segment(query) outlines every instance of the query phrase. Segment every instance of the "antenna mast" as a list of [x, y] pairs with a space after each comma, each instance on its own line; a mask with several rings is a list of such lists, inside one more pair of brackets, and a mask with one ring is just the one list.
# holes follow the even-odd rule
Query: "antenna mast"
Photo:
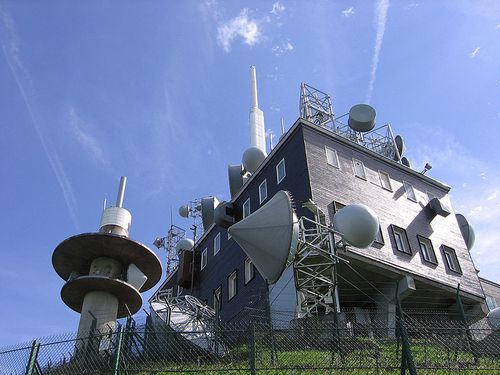
[[255, 66], [251, 66], [250, 69], [251, 91], [251, 96], [252, 100], [249, 119], [250, 125], [250, 135], [251, 147], [255, 147], [263, 151], [267, 156], [266, 149], [264, 117], [263, 113], [258, 107], [258, 97], [257, 90], [256, 71]]

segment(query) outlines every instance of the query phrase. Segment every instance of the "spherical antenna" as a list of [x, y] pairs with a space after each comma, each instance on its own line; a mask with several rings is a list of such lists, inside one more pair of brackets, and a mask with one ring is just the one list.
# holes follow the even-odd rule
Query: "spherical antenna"
[[361, 248], [366, 248], [374, 241], [379, 230], [379, 221], [377, 216], [371, 208], [361, 204], [352, 204], [343, 208], [336, 213], [333, 220], [335, 230], [343, 234], [344, 241], [353, 246]]
[[181, 207], [180, 205], [178, 212], [180, 216], [186, 218], [188, 217], [190, 213], [190, 209], [188, 205], [182, 205]]
[[251, 172], [249, 173], [254, 173], [265, 159], [266, 155], [264, 151], [256, 147], [249, 147], [244, 153], [242, 157], [242, 163], [246, 171]]
[[365, 132], [369, 131], [373, 129], [375, 125], [376, 112], [374, 108], [366, 104], [359, 104], [354, 106], [350, 108], [349, 114], [348, 125], [354, 130], [360, 132]]
[[499, 330], [500, 328], [500, 307], [497, 307], [489, 312], [486, 317], [489, 324], [492, 328], [494, 330]]
[[183, 238], [185, 239], [182, 239], [176, 244], [175, 249], [177, 253], [188, 250], [192, 250], [194, 245], [194, 241], [191, 239]]

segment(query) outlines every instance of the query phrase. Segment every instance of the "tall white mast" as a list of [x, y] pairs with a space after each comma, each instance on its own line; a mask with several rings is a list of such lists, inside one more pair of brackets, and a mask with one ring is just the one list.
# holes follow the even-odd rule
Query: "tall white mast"
[[262, 111], [258, 107], [257, 83], [256, 78], [256, 71], [255, 66], [251, 66], [250, 69], [251, 89], [252, 103], [250, 110], [249, 123], [250, 121], [250, 129], [251, 147], [255, 147], [261, 150], [267, 155], [266, 150], [265, 134], [264, 115]]

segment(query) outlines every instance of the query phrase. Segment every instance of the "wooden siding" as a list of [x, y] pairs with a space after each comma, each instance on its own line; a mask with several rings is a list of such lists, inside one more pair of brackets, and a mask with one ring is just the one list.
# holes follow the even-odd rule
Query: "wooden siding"
[[[447, 187], [439, 183], [432, 183], [425, 177], [420, 178], [403, 166], [392, 163], [359, 148], [338, 136], [328, 135], [322, 130], [316, 129], [314, 125], [304, 124], [303, 129], [313, 200], [332, 218], [334, 212], [332, 202], [337, 201], [343, 204], [362, 203], [373, 208], [379, 217], [385, 245], [363, 249], [350, 249], [358, 254], [394, 268], [434, 282], [441, 283], [455, 288], [459, 282], [463, 291], [482, 298], [483, 294], [476, 271], [469, 252], [466, 247], [453, 211], [448, 217], [435, 216], [431, 221], [429, 213], [425, 208], [428, 202], [427, 191], [452, 208]], [[412, 254], [408, 255], [395, 250], [394, 238], [390, 227], [392, 223], [406, 230]], [[434, 248], [437, 266], [422, 260], [417, 235], [429, 238]], [[461, 268], [462, 275], [447, 269], [441, 245], [449, 246], [455, 250]], [[340, 165], [339, 169], [327, 164], [325, 150], [325, 146], [337, 151]], [[361, 161], [365, 166], [366, 180], [354, 175], [353, 158]], [[378, 170], [388, 173], [391, 180], [392, 192], [382, 188]], [[414, 189], [417, 201], [412, 201], [406, 197], [403, 181], [410, 183]]]

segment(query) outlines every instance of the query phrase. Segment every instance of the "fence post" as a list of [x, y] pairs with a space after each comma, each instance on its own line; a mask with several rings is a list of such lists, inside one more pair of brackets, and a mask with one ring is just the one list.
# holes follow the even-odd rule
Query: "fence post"
[[115, 353], [114, 374], [115, 375], [119, 375], [120, 373], [120, 368], [122, 351], [124, 335], [124, 327], [120, 325], [118, 332], [117, 345]]
[[401, 374], [405, 374], [408, 368], [410, 375], [417, 375], [417, 373], [413, 358], [410, 344], [402, 310], [399, 296], [398, 283], [396, 289], [396, 317], [399, 333], [401, 337], [402, 347], [402, 353]]
[[477, 364], [478, 362], [478, 356], [476, 352], [475, 347], [469, 327], [466, 315], [463, 306], [459, 292], [460, 292], [460, 283], [459, 285], [458, 283], [457, 288], [456, 300], [459, 314], [463, 324], [467, 338], [468, 344], [474, 358], [474, 363]]
[[250, 373], [253, 375], [257, 374], [256, 373], [256, 355], [255, 334], [255, 324], [253, 321], [250, 323], [249, 332], [249, 363]]
[[40, 347], [40, 343], [35, 340], [34, 340], [31, 347], [31, 350], [28, 362], [25, 373], [27, 375], [31, 375], [39, 373], [37, 360], [38, 354]]

